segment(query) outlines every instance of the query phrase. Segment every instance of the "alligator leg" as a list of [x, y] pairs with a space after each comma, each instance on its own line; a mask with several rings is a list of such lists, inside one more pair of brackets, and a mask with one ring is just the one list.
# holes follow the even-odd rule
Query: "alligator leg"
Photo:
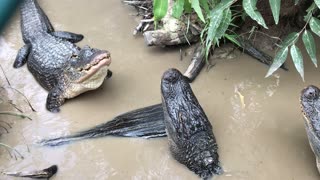
[[56, 37], [69, 41], [73, 43], [76, 43], [82, 40], [84, 37], [83, 35], [70, 32], [64, 31], [53, 31], [55, 32], [51, 32], [50, 34]]
[[21, 48], [19, 49], [21, 50], [19, 50], [13, 65], [14, 68], [18, 68], [22, 66], [27, 62], [27, 58], [29, 54], [30, 50], [30, 45], [26, 44]]
[[60, 111], [60, 109], [59, 107], [64, 103], [65, 99], [61, 90], [59, 87], [59, 83], [57, 86], [50, 91], [47, 97], [46, 106], [46, 107], [50, 112], [54, 112], [55, 113]]

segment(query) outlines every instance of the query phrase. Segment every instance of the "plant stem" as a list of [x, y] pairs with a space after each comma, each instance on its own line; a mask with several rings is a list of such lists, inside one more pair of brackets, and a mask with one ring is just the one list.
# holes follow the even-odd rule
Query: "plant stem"
[[22, 118], [26, 118], [30, 120], [33, 120], [31, 118], [23, 114], [15, 113], [16, 112], [4, 111], [0, 111], [0, 115], [9, 115], [16, 116]]
[[8, 145], [3, 143], [0, 143], [0, 146], [4, 146], [4, 147], [13, 151], [17, 153], [21, 158], [21, 159], [25, 159], [24, 158], [21, 154], [22, 153], [20, 153], [15, 149]]

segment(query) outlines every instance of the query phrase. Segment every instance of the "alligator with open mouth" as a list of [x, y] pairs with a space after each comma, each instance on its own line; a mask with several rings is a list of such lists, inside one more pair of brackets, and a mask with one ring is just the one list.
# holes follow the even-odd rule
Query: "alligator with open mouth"
[[83, 35], [62, 31], [55, 31], [47, 16], [41, 8], [36, 0], [24, 0], [20, 6], [21, 20], [21, 28], [23, 40], [25, 44], [19, 51], [16, 58], [13, 66], [17, 69], [26, 63], [29, 70], [42, 87], [49, 91], [46, 103], [46, 108], [52, 112], [58, 112], [60, 106], [64, 103], [65, 99], [69, 99], [87, 91], [96, 89], [100, 87], [106, 77], [110, 77], [112, 73], [108, 68], [111, 62], [111, 57], [108, 51], [88, 47], [90, 46], [78, 47], [75, 43], [83, 40]]

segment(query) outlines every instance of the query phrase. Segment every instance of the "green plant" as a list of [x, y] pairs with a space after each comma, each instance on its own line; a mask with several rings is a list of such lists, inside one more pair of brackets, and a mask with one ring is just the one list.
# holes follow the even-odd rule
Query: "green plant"
[[[225, 38], [238, 45], [239, 45], [236, 38], [238, 36], [229, 28], [236, 25], [231, 23], [234, 18], [243, 15], [248, 16], [264, 28], [268, 29], [268, 28], [260, 12], [257, 10], [256, 5], [258, 0], [243, 0], [241, 5], [244, 12], [231, 12], [231, 6], [240, 0], [175, 0], [173, 10], [172, 16], [179, 19], [183, 13], [190, 13], [194, 11], [202, 22], [205, 24], [201, 34], [201, 39], [206, 48], [206, 53], [207, 57], [211, 46], [219, 45], [220, 41]], [[290, 33], [282, 42], [276, 54], [273, 62], [266, 75], [267, 78], [278, 69], [287, 59], [289, 51], [295, 66], [301, 77], [304, 81], [304, 74], [303, 57], [300, 50], [296, 45], [296, 43], [301, 35], [304, 46], [310, 58], [317, 68], [316, 48], [313, 33], [320, 36], [320, 21], [316, 15], [315, 17], [315, 12], [320, 9], [320, 0], [313, 0], [309, 8], [306, 10], [307, 14], [304, 19], [306, 25], [298, 32]], [[154, 11], [155, 20], [158, 21], [166, 15], [168, 7], [168, 0], [154, 0]], [[279, 23], [281, 4], [281, 0], [269, 0], [272, 14], [276, 25]], [[298, 4], [299, 0], [295, 0], [295, 4]], [[310, 26], [310, 30], [306, 29]]]
[[277, 53], [273, 63], [270, 68], [266, 76], [267, 77], [271, 75], [275, 71], [284, 63], [287, 58], [288, 52], [290, 47], [290, 53], [295, 66], [301, 77], [304, 81], [304, 73], [303, 58], [300, 49], [295, 45], [302, 33], [302, 39], [305, 47], [313, 63], [317, 68], [316, 49], [315, 42], [312, 33], [305, 28], [309, 25], [312, 32], [319, 36], [320, 36], [320, 20], [315, 17], [313, 17], [313, 13], [320, 7], [320, 0], [315, 0], [312, 4], [307, 10], [307, 14], [304, 19], [306, 23], [304, 27], [298, 32], [291, 33], [285, 38], [280, 47], [280, 49]]

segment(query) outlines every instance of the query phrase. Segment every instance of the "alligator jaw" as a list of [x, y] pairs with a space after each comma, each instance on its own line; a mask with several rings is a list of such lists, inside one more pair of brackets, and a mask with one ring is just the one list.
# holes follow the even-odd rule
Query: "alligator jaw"
[[111, 64], [111, 58], [110, 53], [106, 52], [103, 53], [98, 55], [97, 55], [92, 62], [85, 67], [85, 68], [80, 70], [80, 71], [85, 73], [85, 75], [75, 82], [77, 83], [81, 83], [88, 79], [92, 76], [98, 71], [102, 68]]

